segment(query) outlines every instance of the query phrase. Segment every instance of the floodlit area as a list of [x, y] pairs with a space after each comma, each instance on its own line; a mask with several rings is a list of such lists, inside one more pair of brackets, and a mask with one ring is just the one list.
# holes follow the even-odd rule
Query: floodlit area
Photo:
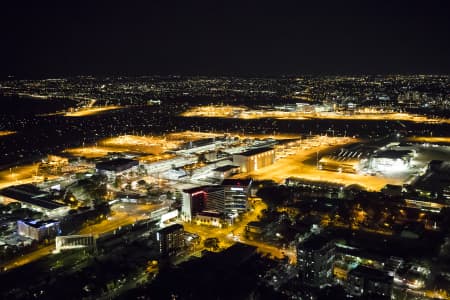
[[38, 171], [38, 164], [33, 164], [31, 165], [26, 165], [14, 167], [0, 171], [0, 189], [13, 185], [28, 183], [35, 182], [44, 181], [40, 176], [36, 176]]
[[0, 137], [11, 135], [17, 133], [14, 131], [0, 131]]
[[94, 115], [100, 113], [106, 112], [107, 111], [114, 110], [122, 108], [123, 107], [117, 106], [104, 106], [100, 107], [94, 107], [84, 108], [77, 110], [64, 113], [63, 115], [67, 117], [82, 117]]
[[[251, 177], [258, 180], [273, 180], [281, 184], [287, 178], [294, 178], [312, 181], [327, 182], [346, 186], [357, 185], [369, 191], [380, 191], [386, 184], [396, 185], [411, 184], [415, 179], [424, 174], [430, 161], [435, 160], [447, 160], [450, 155], [450, 150], [449, 146], [409, 144], [394, 143], [381, 147], [374, 152], [363, 158], [353, 158], [349, 161], [343, 157], [334, 157], [336, 166], [333, 170], [321, 168], [321, 164], [330, 159], [330, 153], [342, 152], [357, 153], [344, 148], [350, 144], [364, 150], [366, 142], [348, 138], [336, 138], [321, 136], [297, 142], [294, 147], [277, 151], [277, 159], [274, 164], [255, 171], [236, 175], [237, 178]], [[346, 172], [339, 164], [346, 167], [355, 164], [352, 172]], [[439, 137], [436, 142], [444, 139]]]
[[[78, 156], [88, 158], [97, 158], [104, 157], [111, 153], [135, 152], [153, 156], [152, 160], [156, 160], [155, 156], [157, 156], [168, 150], [172, 150], [178, 147], [181, 142], [174, 140], [170, 140], [164, 137], [126, 135], [105, 139], [100, 141], [94, 146], [89, 146], [66, 149], [65, 152], [74, 156]], [[164, 159], [163, 155], [160, 159]]]
[[450, 119], [432, 119], [425, 116], [394, 112], [372, 111], [363, 110], [359, 111], [352, 111], [351, 113], [347, 113], [334, 111], [327, 111], [323, 112], [317, 111], [293, 111], [258, 109], [251, 109], [240, 106], [199, 106], [190, 109], [187, 111], [181, 114], [181, 116], [188, 117], [200, 117], [223, 118], [254, 119], [270, 118], [279, 119], [290, 119], [294, 120], [309, 119], [351, 120], [383, 120], [404, 121], [408, 121], [420, 123], [430, 122], [443, 123], [450, 123]]
[[406, 139], [411, 142], [430, 143], [449, 144], [450, 144], [450, 137], [433, 137], [429, 136], [431, 137], [413, 137]]
[[[224, 136], [224, 133], [212, 133], [189, 131], [185, 131], [168, 134], [163, 136], [147, 136], [127, 135], [109, 138], [100, 141], [93, 146], [88, 146], [66, 149], [65, 152], [74, 156], [89, 158], [99, 158], [104, 157], [112, 153], [136, 153], [143, 154], [142, 161], [157, 161], [171, 158], [174, 156], [164, 152], [177, 149], [184, 143], [203, 139]], [[253, 134], [242, 136], [231, 134], [229, 135], [236, 136], [242, 139], [247, 138], [271, 138], [277, 140], [298, 138], [298, 135], [290, 134], [265, 135]]]
[[380, 176], [370, 176], [366, 174], [354, 174], [321, 170], [317, 169], [317, 163], [318, 157], [326, 153], [329, 153], [340, 147], [358, 142], [358, 139], [349, 138], [331, 137], [321, 136], [304, 141], [304, 145], [299, 146], [290, 151], [295, 151], [293, 154], [276, 160], [274, 164], [250, 173], [237, 175], [238, 178], [249, 177], [258, 180], [273, 180], [281, 184], [287, 178], [291, 177], [313, 181], [318, 181], [342, 184], [347, 186], [357, 184], [369, 190], [378, 191], [387, 184], [401, 184], [403, 179]]

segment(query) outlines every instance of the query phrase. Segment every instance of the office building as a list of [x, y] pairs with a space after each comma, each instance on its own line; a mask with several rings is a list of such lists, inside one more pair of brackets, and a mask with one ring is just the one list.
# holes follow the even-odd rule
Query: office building
[[249, 172], [255, 171], [270, 165], [274, 163], [275, 159], [275, 150], [270, 147], [263, 147], [249, 150], [233, 155], [233, 164], [240, 166], [240, 171], [244, 173]]
[[42, 241], [45, 239], [52, 239], [61, 232], [60, 225], [59, 221], [55, 220], [47, 220], [43, 221], [39, 220], [18, 220], [17, 222], [18, 232], [20, 235], [28, 237], [37, 241]]
[[310, 286], [319, 287], [332, 283], [333, 279], [333, 267], [335, 255], [335, 245], [333, 241], [330, 241], [319, 235], [314, 235], [297, 246], [297, 263], [300, 273], [300, 277], [302, 282]]
[[158, 243], [160, 255], [164, 257], [172, 257], [177, 255], [183, 250], [185, 245], [184, 241], [184, 227], [179, 224], [176, 224], [163, 228], [156, 232], [156, 239]]
[[248, 199], [250, 192], [252, 181], [252, 179], [224, 179], [221, 185], [224, 190], [224, 214], [239, 214], [247, 211], [248, 207]]

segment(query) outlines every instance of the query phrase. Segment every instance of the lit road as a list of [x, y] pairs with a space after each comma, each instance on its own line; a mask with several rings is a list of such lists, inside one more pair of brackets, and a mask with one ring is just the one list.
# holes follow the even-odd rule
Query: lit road
[[55, 248], [55, 244], [50, 244], [52, 245], [46, 246], [44, 247], [32, 252], [16, 258], [5, 263], [0, 266], [0, 270], [5, 270], [5, 271], [18, 267], [22, 266], [26, 264], [44, 257], [52, 253], [52, 252]]
[[164, 204], [157, 205], [145, 204], [130, 204], [123, 203], [117, 204], [112, 207], [113, 213], [108, 219], [104, 220], [100, 223], [85, 227], [79, 231], [79, 234], [91, 234], [96, 237], [106, 233], [111, 232], [123, 226], [133, 224], [140, 220], [148, 219], [149, 218], [146, 214], [152, 211], [160, 208], [164, 206]]
[[0, 131], [0, 137], [14, 134], [17, 132], [14, 131]]
[[83, 108], [79, 110], [71, 112], [64, 113], [63, 115], [67, 117], [82, 117], [94, 115], [100, 113], [107, 111], [114, 110], [121, 108], [123, 108], [119, 106], [104, 106], [100, 107], [93, 107]]
[[412, 138], [407, 138], [407, 140], [412, 142], [431, 143], [435, 143], [450, 144], [450, 137], [410, 137]]

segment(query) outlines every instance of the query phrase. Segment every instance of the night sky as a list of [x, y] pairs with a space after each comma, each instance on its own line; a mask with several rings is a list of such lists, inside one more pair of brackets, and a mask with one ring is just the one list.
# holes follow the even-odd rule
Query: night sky
[[447, 1], [343, 1], [191, 1], [140, 1], [146, 5], [131, 1], [74, 1], [70, 5], [62, 1], [51, 4], [44, 1], [10, 1], [0, 3], [1, 49], [0, 76], [36, 77], [78, 75], [147, 75], [156, 74], [223, 75], [337, 74], [386, 73], [450, 73], [450, 19]]

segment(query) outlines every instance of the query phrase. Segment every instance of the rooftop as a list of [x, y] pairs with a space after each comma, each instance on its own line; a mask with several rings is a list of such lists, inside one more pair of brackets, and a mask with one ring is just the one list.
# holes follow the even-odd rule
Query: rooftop
[[250, 185], [252, 181], [252, 179], [226, 179], [222, 181], [221, 185], [224, 186], [239, 186], [246, 187]]
[[263, 147], [261, 148], [252, 149], [239, 153], [238, 153], [234, 155], [248, 156], [252, 156], [263, 153], [273, 150], [273, 148], [269, 147]]
[[410, 150], [387, 150], [383, 151], [380, 151], [374, 154], [373, 157], [382, 158], [391, 158], [393, 159], [398, 158], [402, 158], [411, 155], [412, 151]]
[[96, 164], [96, 168], [100, 170], [113, 171], [119, 172], [122, 171], [126, 170], [134, 166], [136, 166], [140, 163], [137, 161], [132, 159], [120, 158], [119, 158], [111, 160], [105, 161], [100, 162]]
[[64, 205], [53, 201], [48, 193], [40, 190], [32, 184], [28, 184], [13, 186], [0, 190], [0, 195], [7, 197], [20, 202], [23, 202], [50, 210], [57, 209], [64, 206]]
[[50, 226], [56, 223], [59, 223], [59, 221], [55, 220], [36, 220], [26, 219], [25, 220], [21, 220], [17, 221], [20, 222], [25, 223], [25, 224], [35, 228], [39, 228], [47, 226]]
[[393, 277], [388, 275], [385, 271], [380, 270], [363, 266], [360, 265], [354, 269], [350, 271], [349, 275], [354, 275], [359, 277], [363, 277], [369, 279], [387, 282], [391, 282], [393, 281]]
[[184, 229], [183, 225], [179, 224], [174, 224], [163, 228], [158, 231], [159, 232], [164, 233], [168, 233], [180, 230], [182, 230]]
[[215, 171], [220, 172], [224, 172], [234, 169], [239, 168], [239, 166], [231, 165], [227, 165], [219, 167], [218, 167], [212, 170]]

